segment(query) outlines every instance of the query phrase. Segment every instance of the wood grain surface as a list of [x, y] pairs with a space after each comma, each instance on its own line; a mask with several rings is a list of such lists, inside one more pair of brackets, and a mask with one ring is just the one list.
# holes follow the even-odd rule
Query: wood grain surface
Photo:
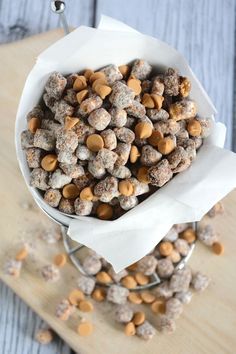
[[[194, 0], [147, 0], [143, 2], [136, 0], [125, 1], [105, 0], [69, 0], [67, 4], [67, 17], [70, 25], [77, 26], [81, 24], [92, 25], [98, 23], [100, 14], [104, 13], [115, 17], [145, 33], [150, 34], [164, 40], [173, 45], [185, 55], [196, 73], [209, 93], [219, 112], [218, 119], [227, 123], [228, 129], [228, 135], [227, 146], [229, 147], [232, 139], [234, 151], [236, 151], [236, 139], [233, 139], [232, 126], [234, 121], [234, 131], [236, 131], [236, 121], [235, 117], [236, 107], [232, 92], [235, 74], [234, 60], [235, 16], [235, 0], [202, 0], [198, 1]], [[68, 353], [70, 349], [59, 341], [50, 346], [42, 348], [31, 339], [35, 328], [41, 325], [41, 320], [4, 285], [0, 282], [0, 347], [3, 354], [22, 353]], [[0, 0], [0, 44], [20, 39], [59, 26], [57, 15], [48, 12], [49, 0], [20, 0]], [[15, 73], [14, 80], [15, 85], [14, 96], [9, 102], [14, 104], [10, 116], [13, 117], [22, 86], [30, 65], [33, 61], [21, 62], [22, 77], [11, 61], [12, 66], [7, 65], [1, 57], [1, 64]], [[46, 37], [35, 46], [30, 42], [33, 49], [27, 48], [32, 57], [45, 47], [51, 44], [56, 37], [55, 33]], [[4, 116], [9, 116], [9, 108], [7, 110], [3, 108], [2, 101], [7, 95], [4, 89], [1, 93], [0, 109], [4, 111]], [[3, 148], [1, 152], [3, 159], [8, 158], [8, 152]], [[7, 82], [12, 77], [11, 73], [5, 72], [4, 77]], [[2, 120], [3, 127], [8, 133], [9, 127]], [[10, 45], [8, 48], [9, 54], [15, 54]], [[1, 136], [1, 141], [7, 142]], [[57, 35], [63, 35], [63, 31]]]

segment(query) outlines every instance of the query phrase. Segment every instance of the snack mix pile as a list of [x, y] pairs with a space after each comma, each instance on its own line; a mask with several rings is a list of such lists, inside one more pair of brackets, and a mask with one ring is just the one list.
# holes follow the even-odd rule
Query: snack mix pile
[[[92, 322], [89, 318], [89, 313], [94, 311], [96, 302], [106, 301], [110, 303], [112, 315], [115, 321], [119, 322], [126, 336], [136, 335], [145, 340], [149, 340], [156, 334], [156, 330], [161, 333], [173, 333], [176, 328], [176, 321], [183, 311], [183, 307], [190, 302], [194, 292], [198, 293], [206, 289], [210, 282], [209, 277], [198, 271], [193, 271], [186, 265], [180, 269], [176, 266], [189, 252], [192, 244], [197, 240], [210, 248], [215, 254], [220, 255], [224, 253], [224, 246], [219, 240], [219, 236], [211, 225], [205, 222], [199, 225], [196, 232], [189, 224], [179, 224], [174, 226], [152, 252], [134, 264], [116, 274], [108, 262], [93, 251], [88, 249], [87, 255], [80, 259], [85, 275], [80, 274], [77, 281], [73, 280], [73, 290], [68, 290], [68, 294], [65, 298], [59, 299], [55, 309], [55, 316], [62, 321], [67, 321], [72, 317], [79, 321], [76, 330], [80, 336], [89, 336], [95, 329]], [[54, 283], [60, 281], [66, 282], [61, 276], [61, 269], [67, 266], [68, 262], [67, 255], [63, 253], [55, 254], [51, 262], [43, 265], [39, 270], [41, 278], [48, 283]], [[25, 244], [20, 247], [12, 258], [5, 260], [5, 274], [15, 277], [19, 276], [27, 257], [30, 256], [31, 250], [29, 245]], [[53, 231], [43, 229], [40, 233], [40, 238], [53, 246], [60, 240], [60, 233], [57, 229]], [[52, 339], [52, 330], [41, 328], [36, 335], [36, 339], [43, 344], [49, 343]], [[219, 202], [208, 212], [208, 219], [223, 213], [223, 205]], [[154, 272], [162, 281], [149, 289], [141, 290], [136, 287], [146, 285], [152, 282]], [[87, 314], [85, 319], [81, 314]]]
[[155, 74], [150, 64], [143, 60], [135, 60], [133, 64], [120, 66], [110, 65], [96, 72], [88, 69], [79, 74], [74, 73], [66, 77], [57, 72], [52, 73], [47, 82], [41, 102], [27, 114], [28, 129], [21, 133], [21, 143], [26, 155], [26, 159], [31, 172], [30, 185], [42, 191], [44, 200], [51, 206], [67, 214], [86, 215], [96, 216], [104, 221], [118, 218], [172, 179], [174, 175], [187, 169], [195, 158], [204, 138], [210, 134], [212, 120], [206, 118], [198, 117], [196, 103], [189, 98], [191, 83], [187, 77], [180, 76], [176, 70], [171, 68], [160, 74]]

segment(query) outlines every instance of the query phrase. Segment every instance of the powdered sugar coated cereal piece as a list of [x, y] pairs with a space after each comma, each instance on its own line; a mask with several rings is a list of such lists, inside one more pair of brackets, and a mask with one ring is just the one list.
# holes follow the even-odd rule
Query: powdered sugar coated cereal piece
[[95, 282], [94, 278], [83, 275], [80, 275], [80, 276], [77, 281], [77, 285], [78, 287], [84, 294], [89, 295], [93, 292], [95, 285], [96, 282]]
[[92, 95], [92, 96], [86, 99], [80, 104], [79, 113], [80, 114], [83, 116], [89, 115], [92, 111], [101, 107], [103, 103], [102, 99], [98, 96], [96, 95]]
[[145, 108], [141, 103], [136, 100], [133, 100], [129, 106], [126, 109], [127, 114], [136, 118], [140, 118], [144, 117], [146, 113], [146, 109]]
[[120, 141], [125, 143], [130, 144], [134, 141], [135, 137], [135, 135], [133, 131], [128, 128], [124, 127], [120, 127], [122, 128], [115, 128], [114, 131], [116, 135], [116, 136]]
[[197, 232], [197, 236], [198, 240], [199, 240], [203, 243], [208, 246], [212, 246], [214, 242], [217, 242], [218, 240], [218, 236], [214, 229], [211, 225], [208, 224], [208, 225], [198, 227]]
[[118, 191], [118, 180], [114, 177], [109, 176], [97, 184], [94, 188], [94, 193], [99, 199], [101, 201], [106, 203], [109, 202], [115, 197], [119, 194]]
[[93, 161], [89, 161], [88, 166], [88, 170], [95, 178], [100, 179], [106, 174], [106, 171], [103, 165], [101, 160], [99, 159], [94, 159]]
[[138, 198], [135, 196], [129, 196], [129, 197], [121, 195], [121, 196], [118, 197], [120, 204], [121, 208], [126, 211], [131, 209], [135, 207], [138, 203]]
[[98, 273], [101, 270], [102, 266], [101, 260], [95, 255], [87, 255], [82, 264], [84, 271], [89, 275], [94, 275]]
[[112, 285], [108, 288], [107, 295], [107, 300], [113, 303], [118, 304], [125, 304], [127, 300], [128, 294], [129, 296], [129, 291], [128, 289], [118, 285]]
[[137, 326], [136, 331], [137, 336], [145, 340], [148, 340], [152, 339], [156, 332], [154, 327], [146, 320], [141, 325]]
[[133, 317], [134, 312], [133, 312], [132, 308], [128, 305], [126, 304], [122, 304], [124, 305], [118, 305], [115, 310], [115, 320], [118, 322], [123, 323], [127, 323], [131, 321]]
[[36, 105], [27, 115], [26, 117], [27, 121], [27, 122], [32, 118], [39, 118], [37, 119], [42, 120], [44, 117], [44, 113], [40, 105]]
[[60, 319], [60, 320], [67, 321], [72, 313], [75, 311], [75, 307], [74, 306], [70, 304], [69, 300], [65, 299], [62, 299], [59, 304], [57, 304], [55, 313], [56, 317]]
[[44, 196], [44, 200], [51, 206], [55, 208], [58, 206], [62, 196], [60, 191], [56, 189], [49, 189], [45, 192]]
[[96, 159], [101, 160], [102, 164], [105, 167], [103, 168], [108, 168], [112, 169], [113, 168], [116, 161], [118, 157], [118, 155], [114, 152], [108, 149], [104, 148], [101, 148], [97, 154]]
[[183, 291], [175, 293], [174, 297], [178, 299], [183, 304], [189, 304], [192, 298], [192, 294], [193, 295], [191, 291], [189, 290], [187, 291]]
[[168, 299], [172, 297], [173, 296], [173, 292], [170, 288], [169, 283], [168, 281], [164, 281], [154, 289], [154, 293], [157, 298], [161, 297], [165, 299]]
[[49, 77], [46, 83], [45, 88], [46, 92], [50, 95], [49, 96], [56, 98], [54, 99], [60, 99], [66, 86], [67, 82], [67, 80], [63, 77], [61, 73], [57, 72], [53, 72]]
[[33, 148], [34, 146], [34, 134], [29, 131], [30, 130], [26, 130], [21, 132], [21, 145], [22, 149]]
[[165, 258], [158, 260], [157, 267], [157, 271], [158, 275], [162, 278], [169, 278], [172, 274], [174, 270], [174, 268], [173, 264], [169, 259]]
[[29, 148], [25, 150], [27, 163], [29, 168], [36, 168], [40, 167], [41, 157], [42, 152], [41, 149], [37, 148]]
[[100, 131], [104, 130], [109, 124], [111, 119], [111, 117], [109, 113], [103, 108], [99, 108], [95, 110], [89, 114], [88, 121], [91, 126], [97, 130]]
[[64, 131], [66, 130], [61, 130], [57, 135], [56, 144], [56, 148], [63, 151], [65, 150], [69, 151], [74, 152], [78, 145], [78, 139], [77, 135], [74, 131], [70, 130]]
[[54, 133], [48, 130], [42, 129], [37, 129], [36, 133], [34, 135], [34, 147], [37, 147], [47, 151], [51, 151], [55, 149], [55, 145], [56, 141]]
[[59, 165], [63, 172], [68, 176], [72, 178], [77, 178], [83, 176], [85, 173], [83, 166], [76, 164], [72, 164], [60, 163], [60, 165]]
[[125, 179], [131, 177], [131, 172], [129, 168], [125, 166], [121, 165], [119, 166], [114, 166], [114, 168], [112, 169], [108, 169], [108, 172], [113, 176], [121, 179]]
[[165, 72], [164, 77], [165, 94], [166, 94], [170, 96], [177, 96], [179, 93], [179, 76], [177, 70], [170, 68]]
[[148, 276], [153, 274], [155, 272], [157, 264], [157, 260], [154, 256], [150, 255], [147, 255], [137, 262], [137, 271], [143, 273], [143, 274]]
[[57, 157], [58, 162], [59, 162], [63, 164], [71, 165], [75, 165], [77, 162], [77, 157], [69, 150], [58, 150], [58, 154]]
[[67, 213], [65, 214], [70, 214], [70, 215], [75, 213], [74, 205], [74, 201], [72, 200], [67, 199], [62, 197], [60, 201], [58, 209], [62, 212]]
[[169, 117], [169, 113], [165, 110], [161, 108], [160, 110], [156, 109], [147, 109], [146, 113], [147, 115], [153, 122], [158, 121], [167, 121]]
[[189, 287], [191, 279], [192, 278], [191, 271], [188, 267], [184, 267], [183, 269], [179, 269], [175, 270], [170, 280], [170, 289], [174, 292], [187, 291]]
[[60, 169], [56, 169], [51, 175], [49, 178], [48, 184], [51, 188], [55, 189], [59, 189], [63, 187], [71, 182], [72, 178], [63, 173]]
[[80, 198], [77, 198], [74, 203], [75, 211], [76, 214], [80, 216], [83, 216], [90, 215], [92, 210], [93, 204], [93, 202], [85, 200], [80, 200]]
[[111, 266], [108, 271], [108, 274], [112, 277], [113, 281], [117, 283], [120, 282], [121, 279], [128, 275], [128, 273], [126, 269], [124, 269], [117, 273], [115, 272], [112, 266]]
[[166, 310], [165, 311], [165, 315], [171, 318], [175, 319], [179, 318], [179, 317], [183, 311], [183, 306], [180, 300], [176, 298], [171, 298], [166, 301], [165, 306]]
[[109, 129], [102, 131], [101, 134], [102, 137], [104, 142], [104, 147], [110, 150], [112, 150], [116, 148], [117, 146], [117, 139], [115, 134], [113, 130]]
[[210, 278], [204, 274], [200, 272], [196, 272], [192, 277], [191, 285], [195, 291], [200, 292], [205, 290], [208, 286], [210, 282]]
[[167, 241], [172, 242], [176, 241], [178, 237], [178, 233], [174, 227], [172, 227], [168, 232], [163, 239], [163, 241]]
[[134, 63], [131, 70], [131, 76], [134, 76], [136, 79], [143, 80], [147, 79], [150, 74], [152, 70], [152, 68], [150, 64], [146, 61], [141, 59], [136, 59]]
[[76, 150], [76, 156], [77, 156], [79, 160], [85, 161], [87, 160], [91, 160], [95, 159], [96, 155], [97, 154], [93, 152], [88, 149], [87, 146], [80, 144], [79, 144]]
[[64, 124], [65, 118], [67, 116], [72, 116], [74, 112], [74, 107], [73, 107], [70, 105], [64, 100], [59, 100], [61, 101], [56, 101], [53, 107], [53, 109], [55, 112], [55, 114], [54, 119], [61, 123], [62, 124]]
[[169, 317], [165, 315], [159, 315], [156, 320], [156, 327], [159, 332], [168, 334], [172, 334], [176, 329], [176, 325], [174, 319]]
[[116, 149], [114, 151], [117, 153], [118, 157], [116, 161], [116, 164], [117, 166], [122, 165], [126, 165], [127, 161], [128, 161], [131, 148], [131, 146], [130, 144], [122, 143], [118, 143]]
[[122, 80], [123, 77], [117, 66], [116, 66], [112, 64], [108, 66], [107, 66], [104, 68], [100, 70], [100, 71], [104, 73], [107, 81], [108, 85], [112, 85], [117, 81]]
[[111, 116], [110, 126], [119, 128], [124, 126], [127, 122], [127, 112], [123, 109], [119, 109], [115, 107], [112, 107], [109, 111], [109, 112]]
[[48, 172], [44, 170], [41, 168], [37, 168], [33, 169], [30, 175], [30, 186], [37, 188], [44, 191], [48, 189], [49, 188], [48, 181], [48, 176], [49, 176]]
[[118, 81], [114, 83], [112, 87], [112, 91], [109, 97], [110, 102], [116, 107], [120, 109], [123, 109], [131, 105], [135, 95], [134, 91], [124, 84], [124, 83]]
[[173, 174], [171, 170], [170, 166], [167, 159], [162, 159], [156, 166], [152, 166], [148, 171], [148, 176], [151, 184], [157, 186], [157, 187], [161, 187], [166, 183], [172, 178]]
[[188, 255], [190, 249], [189, 246], [189, 245], [186, 240], [182, 239], [178, 239], [174, 242], [174, 246], [177, 251], [183, 256], [187, 256], [187, 253]]
[[5, 274], [15, 277], [18, 277], [20, 274], [21, 269], [22, 265], [22, 261], [18, 261], [14, 259], [8, 259], [4, 264], [4, 269], [3, 267], [4, 273]]
[[42, 267], [41, 272], [41, 274], [43, 278], [46, 282], [53, 282], [53, 283], [58, 281], [60, 277], [60, 274], [58, 268], [53, 264], [49, 264], [51, 265], [46, 265]]
[[155, 165], [161, 160], [162, 154], [159, 152], [154, 148], [150, 145], [146, 145], [142, 147], [141, 158], [141, 164], [145, 166], [151, 166]]

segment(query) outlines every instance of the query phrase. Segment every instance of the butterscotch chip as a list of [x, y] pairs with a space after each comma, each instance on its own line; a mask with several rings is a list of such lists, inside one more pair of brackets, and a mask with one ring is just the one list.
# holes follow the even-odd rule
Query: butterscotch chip
[[77, 186], [74, 184], [68, 184], [64, 186], [62, 192], [63, 197], [67, 199], [73, 199], [77, 198], [79, 194], [79, 190]]
[[152, 134], [153, 129], [152, 128], [151, 124], [150, 124], [146, 122], [139, 122], [135, 127], [135, 134], [137, 138], [141, 139], [145, 139], [149, 138]]
[[96, 211], [98, 217], [103, 220], [107, 220], [111, 219], [113, 215], [113, 211], [112, 207], [109, 204], [103, 203], [99, 205]]
[[189, 244], [193, 243], [196, 239], [196, 232], [191, 228], [187, 228], [189, 229], [184, 230], [180, 236], [182, 238], [188, 242]]
[[140, 295], [144, 303], [150, 304], [150, 303], [154, 302], [156, 298], [155, 295], [154, 295], [151, 293], [147, 291], [144, 291], [143, 293], [142, 291]]
[[195, 137], [195, 136], [197, 137], [201, 135], [202, 128], [201, 125], [198, 120], [194, 119], [192, 119], [192, 120], [188, 122], [187, 126], [187, 130], [190, 135]]
[[215, 254], [220, 255], [224, 253], [224, 247], [222, 243], [218, 242], [214, 242], [212, 246], [212, 249]]
[[171, 242], [167, 241], [164, 241], [159, 244], [159, 251], [162, 256], [169, 256], [173, 250], [173, 246]]
[[151, 98], [153, 99], [154, 103], [154, 107], [158, 110], [160, 110], [161, 109], [164, 98], [165, 97], [155, 94], [151, 94]]
[[112, 90], [109, 86], [100, 84], [98, 84], [97, 86], [96, 84], [95, 91], [102, 99], [103, 99], [110, 94]]
[[141, 155], [138, 149], [135, 145], [133, 145], [131, 146], [130, 155], [130, 161], [131, 163], [135, 163], [137, 160]]
[[133, 322], [130, 322], [126, 324], [125, 327], [124, 331], [127, 336], [131, 336], [135, 335], [136, 331], [135, 326]]
[[102, 137], [98, 134], [93, 134], [89, 135], [86, 141], [86, 146], [87, 144], [88, 149], [94, 152], [97, 152], [104, 147], [104, 142]]
[[127, 77], [128, 74], [130, 69], [128, 65], [122, 65], [118, 67], [119, 70], [123, 76], [123, 77]]
[[85, 187], [80, 193], [80, 199], [83, 200], [93, 201], [94, 197], [91, 187]]
[[153, 130], [152, 133], [152, 134], [148, 139], [148, 143], [153, 146], [156, 147], [158, 146], [158, 142], [164, 137], [163, 134], [162, 132], [161, 134], [161, 132], [157, 130]]
[[123, 180], [119, 182], [118, 189], [121, 194], [125, 196], [131, 196], [134, 192], [134, 187], [132, 183], [130, 181], [126, 180]]
[[106, 77], [104, 73], [102, 72], [96, 72], [90, 76], [90, 81], [92, 84], [95, 80], [99, 79], [103, 79], [106, 80]]
[[28, 254], [28, 249], [26, 246], [24, 247], [18, 251], [15, 257], [15, 260], [19, 261], [23, 261], [25, 258], [26, 260], [26, 258]]
[[107, 80], [103, 78], [101, 78], [96, 80], [95, 80], [92, 85], [92, 89], [95, 90], [96, 90], [96, 86], [99, 85], [107, 85]]
[[92, 334], [93, 330], [93, 326], [90, 322], [84, 321], [86, 322], [81, 322], [78, 327], [77, 329], [77, 333], [78, 332], [80, 336], [88, 336]]
[[158, 143], [158, 151], [164, 155], [166, 155], [173, 151], [175, 147], [174, 141], [168, 137], [163, 137], [165, 138], [160, 139]]
[[141, 86], [141, 81], [137, 79], [133, 78], [129, 78], [131, 79], [128, 79], [127, 84], [127, 86], [131, 88], [135, 93], [135, 95], [139, 95], [140, 94], [142, 89]]
[[130, 292], [128, 296], [128, 300], [132, 303], [137, 304], [141, 304], [143, 301], [139, 293], [134, 292]]
[[28, 122], [28, 130], [32, 133], [34, 134], [39, 127], [40, 129], [40, 119], [36, 117], [32, 117]]
[[138, 181], [144, 183], [148, 184], [149, 183], [148, 172], [148, 167], [144, 166], [140, 168], [139, 169], [137, 173], [137, 177]]
[[92, 294], [92, 298], [96, 301], [100, 302], [104, 301], [106, 297], [106, 293], [105, 289], [99, 288], [98, 288], [94, 290]]
[[94, 71], [90, 69], [86, 69], [84, 73], [84, 76], [88, 81], [93, 73], [94, 75]]
[[81, 311], [84, 312], [92, 312], [94, 308], [93, 304], [90, 301], [86, 300], [82, 300], [79, 302], [79, 306], [78, 306]]
[[111, 277], [107, 272], [103, 271], [102, 271], [98, 273], [97, 272], [96, 277], [97, 281], [104, 284], [107, 284], [112, 282], [112, 278]]
[[122, 278], [121, 282], [123, 286], [129, 289], [134, 289], [137, 285], [137, 283], [134, 277], [130, 275], [127, 276], [123, 277], [125, 278]]
[[53, 154], [49, 154], [45, 156], [44, 157], [41, 161], [41, 167], [46, 171], [51, 172], [56, 170], [58, 164], [57, 157], [57, 156]]
[[76, 91], [80, 91], [86, 88], [87, 86], [87, 81], [85, 77], [83, 76], [78, 76], [74, 82], [73, 87], [74, 90]]
[[135, 271], [137, 268], [137, 262], [136, 262], [132, 264], [126, 268], [128, 271]]
[[155, 313], [159, 313], [164, 314], [165, 312], [165, 302], [161, 299], [159, 299], [155, 301], [151, 304], [151, 310]]
[[140, 272], [138, 272], [134, 275], [136, 282], [140, 285], [145, 285], [149, 283], [149, 277], [144, 274]]
[[83, 292], [82, 291], [78, 289], [75, 289], [71, 291], [68, 297], [68, 299], [72, 305], [78, 306], [80, 301], [84, 300], [85, 297]]
[[54, 257], [54, 264], [59, 267], [63, 267], [66, 264], [67, 260], [67, 255], [62, 253], [63, 254], [59, 254]]
[[82, 101], [86, 98], [87, 98], [88, 94], [88, 91], [89, 90], [85, 89], [81, 91], [76, 94], [76, 97], [79, 104], [81, 104]]
[[138, 326], [142, 324], [145, 320], [145, 313], [141, 311], [137, 312], [136, 312], [133, 317], [132, 319], [132, 323], [133, 322], [135, 326]]
[[[75, 117], [66, 116], [65, 120], [64, 127], [65, 130], [69, 130], [73, 128], [79, 121], [79, 118]], [[82, 90], [81, 92], [83, 92]]]
[[151, 96], [150, 94], [146, 93], [145, 93], [142, 98], [141, 103], [147, 108], [151, 109], [155, 107], [155, 105], [154, 101]]

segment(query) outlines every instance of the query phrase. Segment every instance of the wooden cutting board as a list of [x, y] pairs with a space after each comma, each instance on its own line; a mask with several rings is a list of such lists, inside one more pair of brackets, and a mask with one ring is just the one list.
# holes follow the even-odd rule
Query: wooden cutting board
[[[231, 354], [235, 351], [236, 343], [235, 329], [236, 321], [236, 274], [235, 270], [236, 262], [236, 234], [236, 191], [232, 192], [225, 200], [225, 216], [218, 216], [213, 222], [217, 228], [225, 245], [225, 254], [221, 257], [215, 256], [205, 247], [198, 244], [190, 261], [192, 268], [196, 270], [201, 270], [212, 277], [212, 282], [208, 290], [201, 294], [194, 295], [192, 302], [185, 306], [185, 312], [177, 322], [177, 331], [172, 335], [162, 335], [158, 333], [152, 341], [145, 342], [135, 337], [127, 337], [122, 333], [123, 327], [115, 323], [112, 316], [112, 306], [108, 304], [95, 304], [95, 312], [85, 315], [77, 311], [68, 322], [64, 323], [54, 317], [55, 306], [76, 284], [77, 272], [71, 263], [61, 270], [61, 279], [55, 284], [46, 283], [39, 275], [39, 270], [42, 265], [51, 263], [53, 256], [64, 249], [61, 242], [55, 245], [48, 245], [38, 239], [38, 229], [50, 227], [51, 223], [35, 205], [31, 210], [26, 210], [21, 206], [26, 202], [34, 203], [27, 190], [17, 164], [14, 147], [14, 126], [16, 110], [25, 79], [34, 62], [37, 55], [46, 47], [62, 36], [62, 32], [58, 30], [35, 36], [16, 43], [4, 45], [0, 47], [1, 64], [0, 68], [1, 86], [0, 115], [0, 137], [1, 145], [0, 164], [1, 168], [0, 185], [1, 215], [0, 219], [1, 235], [0, 260], [0, 278], [9, 286], [61, 336], [74, 350], [82, 354], [117, 354], [121, 352], [129, 354], [154, 354], [161, 353], [196, 354], [227, 353]], [[19, 241], [28, 237], [31, 241], [34, 248], [32, 256], [25, 263], [20, 278], [14, 279], [2, 273], [2, 264], [7, 257], [14, 253]], [[76, 332], [76, 328], [79, 322], [79, 315], [89, 319], [94, 323], [95, 331], [90, 337], [82, 338]], [[146, 309], [147, 317], [155, 326], [155, 317]]]

